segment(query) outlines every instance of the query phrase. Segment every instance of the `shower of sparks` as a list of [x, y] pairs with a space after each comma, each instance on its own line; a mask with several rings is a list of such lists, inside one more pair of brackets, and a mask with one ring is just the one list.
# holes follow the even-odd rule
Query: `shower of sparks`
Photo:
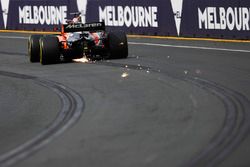
[[202, 74], [202, 71], [198, 69], [194, 71], [197, 73], [195, 74]]
[[90, 61], [85, 57], [82, 58], [78, 59], [73, 59], [74, 62], [82, 63], [86, 63]]
[[123, 72], [121, 76], [122, 78], [126, 78], [130, 75], [126, 72], [125, 72], [124, 73]]

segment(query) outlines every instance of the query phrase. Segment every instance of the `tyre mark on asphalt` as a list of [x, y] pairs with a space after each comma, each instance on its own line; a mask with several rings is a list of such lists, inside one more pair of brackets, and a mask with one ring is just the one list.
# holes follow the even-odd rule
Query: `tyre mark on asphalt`
[[[224, 123], [219, 132], [215, 135], [207, 146], [203, 148], [203, 150], [189, 161], [182, 165], [184, 167], [198, 167], [202, 166], [211, 167], [218, 165], [226, 159], [228, 155], [234, 151], [249, 134], [250, 126], [250, 114], [248, 110], [250, 109], [250, 102], [244, 95], [216, 83], [210, 81], [195, 77], [189, 76], [179, 76], [171, 74], [168, 72], [164, 72], [161, 69], [161, 74], [169, 77], [187, 82], [192, 84], [208, 92], [220, 100], [224, 105], [226, 113]], [[144, 71], [150, 69], [151, 72], [159, 73], [159, 70], [155, 70], [154, 68], [150, 67], [143, 66], [139, 67], [135, 65], [133, 65], [105, 61], [101, 62], [95, 63], [97, 65], [110, 66], [112, 67], [127, 68], [135, 70], [140, 70]]]
[[[237, 148], [249, 133], [249, 126], [250, 118], [249, 113], [250, 103], [248, 99], [243, 95], [233, 90], [227, 88], [223, 86], [216, 83], [198, 78], [190, 77], [180, 77], [174, 76], [168, 73], [161, 73], [173, 78], [182, 80], [193, 84], [213, 94], [217, 98], [221, 100], [225, 106], [226, 114], [223, 126], [217, 134], [213, 138], [207, 146], [203, 148], [203, 150], [192, 159], [188, 162], [182, 165], [186, 167], [193, 166], [216, 166], [222, 162], [227, 156]], [[193, 49], [214, 50], [221, 51], [240, 52], [249, 53], [250, 51], [248, 50], [227, 49], [221, 48], [214, 48], [182, 46], [176, 46], [161, 44], [139, 43], [134, 43], [130, 42], [129, 44], [135, 45], [152, 46], [173, 47], [178, 48]], [[109, 66], [125, 68], [127, 65], [129, 69], [139, 70], [146, 70], [147, 67], [139, 68], [138, 66], [118, 63], [99, 62], [94, 64]], [[158, 71], [151, 68], [152, 73]]]
[[233, 90], [226, 88], [223, 86], [213, 82], [198, 78], [190, 78], [186, 80], [192, 83], [203, 89], [206, 89], [213, 94], [223, 102], [225, 106], [226, 114], [223, 126], [218, 133], [213, 138], [207, 146], [196, 156], [189, 162], [182, 166], [189, 167], [204, 166], [209, 167], [216, 166], [220, 164], [229, 154], [235, 150], [248, 135], [249, 131], [249, 127], [250, 116], [248, 111], [250, 107], [250, 103], [248, 99], [243, 95]]
[[0, 71], [0, 75], [8, 77], [12, 77], [22, 79], [26, 79], [33, 80], [37, 84], [47, 88], [51, 90], [58, 95], [61, 101], [62, 107], [59, 113], [55, 119], [50, 126], [45, 129], [39, 134], [30, 140], [14, 149], [4, 154], [0, 155], [0, 167], [7, 167], [14, 164], [20, 160], [29, 157], [33, 152], [37, 151], [46, 145], [59, 135], [63, 133], [67, 129], [73, 125], [80, 118], [83, 111], [84, 111], [85, 105], [83, 98], [79, 94], [72, 90], [59, 83], [54, 82], [39, 78], [27, 75], [20, 74], [9, 72], [4, 71]]

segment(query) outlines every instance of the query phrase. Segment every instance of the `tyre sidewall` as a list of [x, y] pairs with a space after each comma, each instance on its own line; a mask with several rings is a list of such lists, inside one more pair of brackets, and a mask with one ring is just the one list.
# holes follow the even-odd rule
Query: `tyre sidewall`
[[57, 37], [55, 36], [44, 36], [44, 37], [40, 39], [40, 63], [44, 65], [49, 64], [51, 64], [58, 63], [60, 59], [60, 54], [59, 41]]
[[41, 39], [43, 35], [32, 35], [29, 37], [28, 44], [28, 54], [30, 62], [39, 62], [40, 50], [40, 43], [39, 45], [40, 37]]
[[128, 57], [128, 47], [126, 34], [122, 31], [113, 31], [108, 34], [108, 44], [109, 54], [109, 58], [113, 59], [126, 58]]

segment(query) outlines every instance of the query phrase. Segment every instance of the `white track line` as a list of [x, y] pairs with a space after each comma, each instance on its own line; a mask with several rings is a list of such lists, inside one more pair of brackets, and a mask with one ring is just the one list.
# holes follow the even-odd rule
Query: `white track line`
[[166, 47], [177, 48], [192, 49], [207, 50], [222, 51], [235, 52], [250, 53], [250, 50], [242, 50], [234, 49], [218, 48], [207, 47], [193, 46], [177, 45], [161, 44], [152, 43], [148, 43], [132, 42], [127, 42], [132, 45], [137, 45], [152, 46]]
[[[133, 45], [139, 45], [150, 46], [167, 47], [175, 48], [192, 49], [207, 50], [222, 51], [233, 52], [250, 53], [250, 50], [245, 50], [233, 49], [219, 48], [207, 47], [193, 46], [177, 45], [162, 44], [150, 43], [133, 42], [128, 42], [128, 44]], [[22, 39], [27, 40], [28, 38], [29, 37], [15, 36], [0, 36], [0, 39]]]
[[16, 36], [0, 36], [0, 39], [26, 39], [24, 40], [28, 39], [28, 37]]

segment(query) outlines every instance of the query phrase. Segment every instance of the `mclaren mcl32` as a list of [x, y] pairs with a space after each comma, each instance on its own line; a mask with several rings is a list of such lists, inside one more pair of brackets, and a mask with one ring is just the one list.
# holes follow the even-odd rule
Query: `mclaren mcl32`
[[28, 53], [30, 62], [39, 62], [43, 65], [57, 63], [63, 61], [71, 61], [72, 59], [76, 59], [81, 58], [85, 56], [89, 59], [112, 59], [127, 58], [128, 54], [128, 46], [126, 34], [124, 32], [120, 31], [107, 32], [105, 29], [105, 26], [103, 22], [97, 22], [93, 23], [88, 23], [84, 24], [80, 23], [73, 23], [62, 25], [61, 32], [60, 34], [52, 35], [30, 35], [28, 42]]

